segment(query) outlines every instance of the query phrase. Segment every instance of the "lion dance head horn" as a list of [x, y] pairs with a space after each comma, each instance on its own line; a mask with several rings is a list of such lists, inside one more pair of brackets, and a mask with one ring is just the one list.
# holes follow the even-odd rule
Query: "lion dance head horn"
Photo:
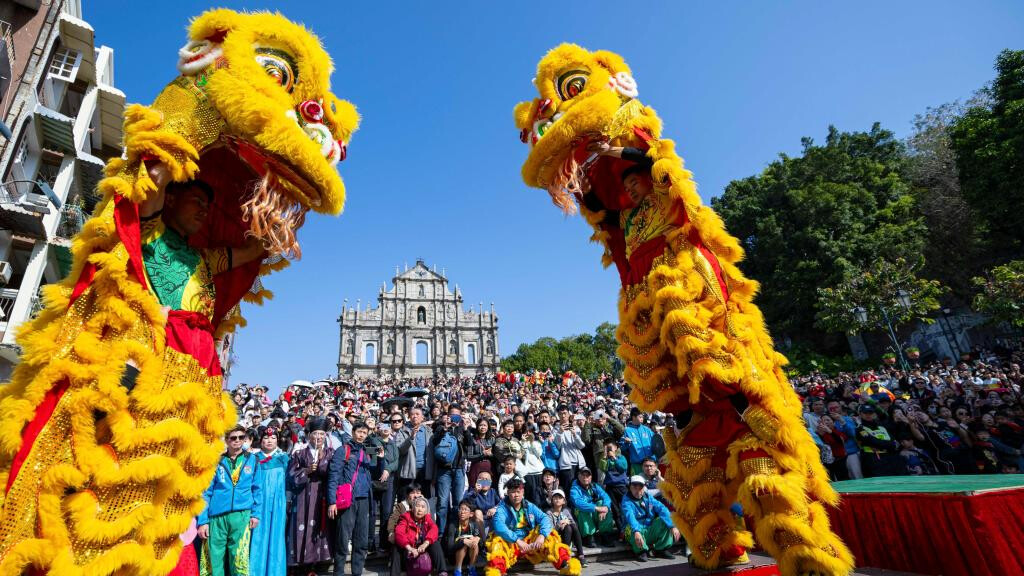
[[211, 10], [198, 17], [191, 24], [188, 43], [180, 50], [179, 71], [203, 91], [214, 111], [226, 125], [219, 142], [199, 142], [200, 149], [209, 144], [226, 145], [257, 175], [242, 198], [242, 217], [249, 222], [249, 234], [260, 239], [270, 253], [296, 258], [302, 255], [295, 235], [309, 209], [336, 215], [343, 208], [345, 189], [335, 165], [346, 157], [348, 143], [360, 120], [354, 106], [330, 93], [331, 60], [316, 37], [304, 27], [274, 13], [239, 13], [228, 10]]
[[624, 112], [636, 113], [640, 109], [637, 86], [630, 69], [620, 55], [606, 51], [590, 52], [574, 44], [562, 44], [549, 52], [539, 63], [533, 83], [539, 94], [539, 98], [519, 103], [514, 110], [515, 123], [520, 132], [520, 140], [530, 146], [530, 154], [522, 169], [523, 178], [527, 185], [547, 189], [554, 204], [570, 215], [577, 210], [576, 200], [585, 192], [588, 185], [584, 173], [588, 155], [583, 148], [588, 141], [614, 139], [626, 126]]

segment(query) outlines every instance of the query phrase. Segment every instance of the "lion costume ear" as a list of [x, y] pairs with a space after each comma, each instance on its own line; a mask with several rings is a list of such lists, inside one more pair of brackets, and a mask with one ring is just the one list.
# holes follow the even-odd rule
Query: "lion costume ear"
[[615, 53], [603, 50], [598, 50], [592, 54], [593, 58], [599, 65], [607, 70], [610, 75], [614, 75], [619, 72], [631, 72], [624, 59], [619, 55]]
[[535, 114], [534, 113], [539, 100], [535, 99], [534, 100], [521, 102], [515, 106], [514, 112], [515, 124], [517, 128], [521, 130], [530, 128]]
[[207, 40], [213, 43], [221, 43], [230, 32], [238, 28], [245, 15], [226, 9], [216, 9], [205, 12], [193, 19], [189, 28], [189, 36], [191, 40]]

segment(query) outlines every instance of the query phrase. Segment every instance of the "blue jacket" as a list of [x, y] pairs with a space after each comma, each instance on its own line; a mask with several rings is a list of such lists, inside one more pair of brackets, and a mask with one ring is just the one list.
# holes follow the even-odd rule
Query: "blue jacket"
[[573, 505], [578, 510], [584, 512], [594, 512], [598, 505], [610, 507], [612, 503], [611, 498], [603, 488], [595, 483], [591, 483], [588, 490], [584, 490], [578, 481], [574, 481], [570, 493]]
[[605, 473], [604, 486], [627, 486], [629, 481], [628, 470], [628, 465], [624, 456], [620, 453], [614, 460], [608, 459], [605, 460]]
[[509, 543], [513, 543], [527, 536], [535, 527], [539, 527], [539, 533], [546, 538], [553, 531], [553, 525], [549, 517], [534, 504], [524, 499], [520, 509], [525, 511], [525, 526], [517, 527], [518, 521], [517, 513], [507, 501], [503, 500], [498, 506], [493, 521], [493, 532]]
[[472, 501], [476, 508], [485, 513], [489, 510], [499, 505], [501, 501], [501, 499], [496, 488], [492, 487], [486, 494], [475, 490], [466, 491], [462, 499]]
[[[357, 443], [353, 440], [335, 450], [329, 468], [328, 490], [327, 495], [329, 504], [334, 504], [338, 486], [351, 482], [355, 478], [352, 494], [353, 498], [365, 498], [370, 496], [372, 487], [372, 478], [379, 475], [380, 459], [374, 458], [365, 445]], [[361, 450], [363, 454], [361, 462], [359, 457]], [[359, 472], [356, 477], [356, 468], [358, 464]]]
[[846, 439], [844, 445], [847, 455], [859, 453], [859, 447], [856, 440], [856, 425], [851, 417], [845, 416], [840, 420], [836, 420], [836, 426], [842, 433], [846, 435]]
[[643, 532], [657, 518], [661, 518], [669, 528], [673, 525], [670, 512], [666, 506], [645, 492], [640, 499], [633, 499], [632, 494], [628, 494], [623, 498], [621, 508], [624, 521], [634, 532]]
[[262, 469], [255, 454], [243, 453], [235, 457], [242, 459], [241, 470], [237, 483], [233, 483], [231, 478], [232, 464], [227, 454], [222, 455], [211, 483], [202, 496], [207, 505], [198, 518], [197, 525], [201, 526], [209, 524], [209, 518], [237, 511], [250, 511], [253, 518], [259, 518], [262, 505]]
[[553, 440], [546, 440], [542, 442], [542, 458], [544, 467], [553, 470], [557, 472], [559, 468], [558, 463], [561, 450]]
[[630, 442], [621, 441], [626, 455], [631, 464], [639, 464], [647, 457], [653, 458], [653, 453], [652, 440], [654, 435], [654, 431], [646, 425], [640, 424], [638, 425], [631, 422], [625, 427], [624, 438], [629, 438]]

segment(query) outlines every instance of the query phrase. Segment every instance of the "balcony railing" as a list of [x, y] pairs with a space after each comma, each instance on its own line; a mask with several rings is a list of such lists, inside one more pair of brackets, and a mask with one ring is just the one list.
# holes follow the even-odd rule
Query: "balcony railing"
[[0, 289], [0, 313], [3, 317], [0, 317], [0, 322], [8, 322], [10, 319], [18, 293], [18, 289]]
[[69, 240], [80, 231], [85, 221], [85, 215], [82, 208], [74, 204], [66, 204], [61, 210], [61, 218], [56, 231], [56, 237]]

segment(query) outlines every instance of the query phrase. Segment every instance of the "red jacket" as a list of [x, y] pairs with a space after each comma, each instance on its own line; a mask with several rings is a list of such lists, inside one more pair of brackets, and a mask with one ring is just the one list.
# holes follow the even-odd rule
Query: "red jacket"
[[429, 513], [424, 517], [422, 521], [418, 522], [413, 518], [412, 511], [407, 511], [401, 517], [395, 529], [395, 541], [398, 546], [403, 549], [407, 546], [411, 546], [416, 547], [420, 541], [420, 535], [425, 532], [425, 540], [430, 543], [437, 542], [439, 533], [438, 528], [432, 519]]

